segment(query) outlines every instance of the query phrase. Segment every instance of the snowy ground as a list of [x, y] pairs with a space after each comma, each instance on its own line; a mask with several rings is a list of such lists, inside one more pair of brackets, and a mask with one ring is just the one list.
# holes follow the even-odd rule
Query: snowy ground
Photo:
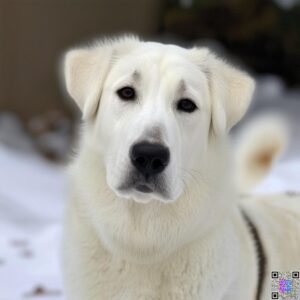
[[0, 145], [0, 164], [1, 168], [0, 175], [0, 300], [43, 299], [50, 299], [57, 300], [62, 299], [62, 287], [60, 274], [59, 249], [62, 228], [61, 223], [63, 210], [65, 181], [62, 169], [46, 162], [37, 156], [24, 155], [6, 148]]
[[[0, 127], [0, 300], [20, 300], [24, 299], [43, 300], [63, 300], [63, 294], [60, 265], [60, 246], [62, 231], [62, 219], [65, 196], [65, 179], [63, 167], [49, 163], [36, 154], [25, 141], [22, 146], [27, 151], [17, 151], [7, 145], [7, 136]], [[256, 100], [262, 97], [265, 101], [261, 101], [251, 110], [255, 111], [257, 108], [270, 107], [269, 101], [273, 102], [271, 106], [281, 113], [289, 115], [293, 136], [291, 146], [284, 158], [276, 165], [270, 174], [255, 191], [259, 193], [287, 191], [300, 191], [300, 139], [299, 135], [300, 101], [296, 102], [291, 99], [289, 102], [277, 101], [277, 98], [288, 97], [279, 83], [271, 79], [263, 84], [264, 88], [256, 96]], [[19, 136], [17, 144], [21, 142]], [[294, 97], [292, 92], [289, 97]]]

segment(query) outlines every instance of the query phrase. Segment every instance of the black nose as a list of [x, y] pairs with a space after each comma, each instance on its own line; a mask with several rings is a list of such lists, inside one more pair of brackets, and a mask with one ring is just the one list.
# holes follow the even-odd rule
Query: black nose
[[130, 155], [131, 161], [135, 168], [146, 177], [157, 174], [162, 172], [168, 164], [170, 159], [170, 153], [167, 147], [157, 143], [141, 142], [136, 144], [131, 147]]

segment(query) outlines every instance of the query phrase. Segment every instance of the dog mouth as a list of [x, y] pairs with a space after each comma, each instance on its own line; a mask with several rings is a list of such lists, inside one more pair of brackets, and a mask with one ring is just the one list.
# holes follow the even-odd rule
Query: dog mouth
[[136, 172], [130, 172], [126, 177], [123, 183], [119, 186], [117, 190], [124, 195], [134, 195], [143, 197], [147, 195], [151, 195], [155, 196], [166, 197], [168, 192], [165, 190], [165, 180], [162, 175], [154, 177], [149, 178], [145, 178]]
[[152, 193], [154, 191], [152, 187], [147, 184], [136, 184], [135, 187], [136, 190], [143, 193]]
[[135, 181], [133, 181], [129, 183], [124, 184], [120, 187], [119, 188], [120, 191], [124, 191], [125, 192], [130, 190], [134, 190], [138, 192], [148, 194], [156, 192], [157, 189], [155, 184], [151, 182], [139, 180]]

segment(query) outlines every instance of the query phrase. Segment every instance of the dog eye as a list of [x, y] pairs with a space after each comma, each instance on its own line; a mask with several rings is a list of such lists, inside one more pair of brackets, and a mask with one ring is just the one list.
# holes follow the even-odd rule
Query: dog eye
[[127, 86], [128, 87], [124, 87], [118, 90], [117, 89], [117, 93], [120, 98], [121, 99], [127, 101], [131, 100], [135, 100], [136, 96], [136, 94], [135, 90], [131, 87]]
[[184, 98], [185, 99], [180, 99], [177, 103], [177, 110], [183, 111], [189, 113], [191, 113], [197, 109], [197, 107], [195, 103], [192, 100]]

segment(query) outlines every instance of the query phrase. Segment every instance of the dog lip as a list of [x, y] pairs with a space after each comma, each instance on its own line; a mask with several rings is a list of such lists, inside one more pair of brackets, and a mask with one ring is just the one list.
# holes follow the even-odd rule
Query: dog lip
[[136, 187], [134, 188], [140, 192], [146, 193], [150, 193], [154, 191], [147, 185], [143, 184], [139, 184], [135, 186]]

